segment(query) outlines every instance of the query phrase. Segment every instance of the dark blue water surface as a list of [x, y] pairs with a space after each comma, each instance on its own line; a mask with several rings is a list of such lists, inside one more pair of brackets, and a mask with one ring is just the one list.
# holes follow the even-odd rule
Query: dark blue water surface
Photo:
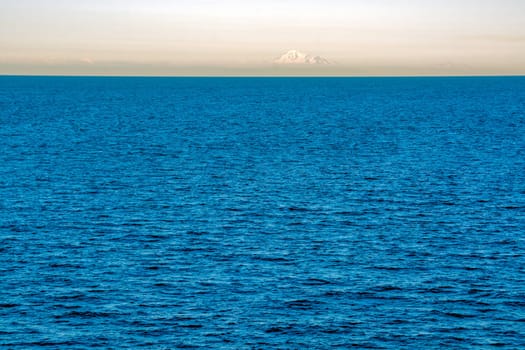
[[382, 348], [525, 348], [525, 78], [367, 78], [353, 79], [293, 78], [106, 78], [0, 77], [0, 346], [10, 349], [47, 348], [83, 349], [88, 347], [168, 349], [180, 347], [229, 349]]

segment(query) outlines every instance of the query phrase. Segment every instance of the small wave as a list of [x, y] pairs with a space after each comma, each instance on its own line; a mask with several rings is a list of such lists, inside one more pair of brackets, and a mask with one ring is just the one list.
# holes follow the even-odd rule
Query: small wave
[[383, 286], [379, 286], [372, 288], [373, 291], [378, 292], [385, 292], [396, 291], [400, 291], [404, 290], [400, 287], [391, 285], [385, 285]]
[[287, 325], [277, 326], [277, 325], [266, 329], [265, 332], [266, 333], [287, 333], [293, 330], [294, 329], [294, 325]]
[[290, 211], [297, 212], [304, 212], [311, 211], [307, 208], [301, 207], [297, 207], [291, 206], [293, 207], [288, 207], [289, 212]]
[[71, 318], [105, 318], [115, 316], [116, 314], [104, 312], [81, 311], [80, 311], [73, 311], [60, 315], [55, 316], [56, 319]]
[[329, 281], [324, 279], [313, 278], [309, 278], [301, 284], [311, 286], [317, 286], [330, 284], [333, 283]]
[[199, 329], [203, 327], [203, 325], [199, 324], [187, 324], [185, 325], [180, 325], [180, 327], [184, 328], [195, 329]]
[[0, 303], [0, 308], [14, 308], [20, 306], [20, 304], [8, 303]]
[[271, 262], [288, 262], [291, 260], [282, 257], [260, 256], [254, 256], [250, 257], [254, 260], [257, 260]]
[[293, 309], [308, 310], [312, 308], [315, 304], [319, 304], [319, 302], [317, 301], [313, 301], [305, 299], [297, 299], [299, 300], [295, 300], [289, 301], [285, 303], [287, 307]]

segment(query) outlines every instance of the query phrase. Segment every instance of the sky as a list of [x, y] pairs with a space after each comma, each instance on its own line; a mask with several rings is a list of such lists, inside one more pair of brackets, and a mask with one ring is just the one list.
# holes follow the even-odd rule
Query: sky
[[[339, 75], [347, 76], [408, 75], [525, 75], [525, 0], [238, 0], [96, 0], [84, 1], [62, 0], [0, 0], [0, 74], [117, 75]], [[292, 49], [323, 57], [330, 61], [330, 65], [275, 65], [275, 58]]]

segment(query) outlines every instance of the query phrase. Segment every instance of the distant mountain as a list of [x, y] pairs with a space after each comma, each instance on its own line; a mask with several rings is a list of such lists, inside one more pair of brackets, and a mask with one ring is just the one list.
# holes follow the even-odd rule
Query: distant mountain
[[318, 56], [314, 56], [295, 50], [290, 50], [275, 60], [274, 63], [279, 64], [288, 64], [311, 65], [322, 65], [331, 64], [328, 60], [322, 57]]

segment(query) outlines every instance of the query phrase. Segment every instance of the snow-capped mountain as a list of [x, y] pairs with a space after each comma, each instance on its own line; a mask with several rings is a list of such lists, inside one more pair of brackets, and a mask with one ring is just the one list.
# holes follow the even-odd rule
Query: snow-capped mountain
[[314, 56], [295, 50], [290, 50], [275, 60], [274, 63], [279, 64], [309, 64], [320, 65], [331, 64], [328, 60], [322, 57], [318, 56]]

